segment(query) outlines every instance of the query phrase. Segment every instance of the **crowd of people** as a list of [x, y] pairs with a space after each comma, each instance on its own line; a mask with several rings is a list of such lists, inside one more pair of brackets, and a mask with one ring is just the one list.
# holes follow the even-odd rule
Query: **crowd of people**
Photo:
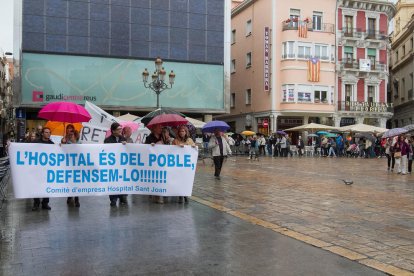
[[[243, 136], [236, 134], [233, 140], [230, 136], [231, 141], [228, 140], [233, 152], [238, 155], [246, 155], [248, 160], [259, 160], [259, 156], [286, 157], [296, 154], [300, 157], [306, 154], [304, 150], [306, 146], [311, 147], [311, 156], [332, 157], [376, 158], [387, 157], [388, 166], [387, 170], [393, 173], [395, 165], [397, 167], [397, 172], [403, 174], [411, 173], [414, 148], [414, 137], [404, 135], [400, 135], [393, 138], [384, 139], [368, 134], [356, 137], [346, 136], [339, 134], [329, 137], [327, 135], [313, 136], [308, 138], [306, 144], [300, 135], [293, 143], [291, 136], [287, 134], [276, 134], [266, 137], [263, 135]], [[203, 137], [203, 142], [208, 141], [207, 137]]]
[[[145, 143], [154, 146], [161, 144], [183, 147], [187, 145], [195, 148], [196, 145], [186, 125], [182, 125], [173, 128], [167, 127], [157, 124], [151, 128], [151, 133], [145, 138]], [[213, 135], [209, 136], [207, 147], [211, 150], [215, 166], [215, 178], [219, 180], [224, 158], [231, 153], [230, 145], [228, 141], [228, 137], [224, 138], [222, 131], [216, 130]], [[131, 138], [132, 131], [130, 127], [123, 127], [115, 121], [110, 128], [111, 135], [104, 140], [104, 143], [120, 143], [124, 144], [134, 142]], [[28, 132], [25, 142], [32, 143], [55, 144], [50, 138], [51, 132], [50, 128], [39, 125], [36, 131]], [[67, 124], [64, 135], [59, 144], [79, 144], [79, 133], [72, 124]], [[109, 195], [110, 204], [111, 208], [117, 206], [118, 200], [120, 205], [128, 205], [127, 194], [121, 194], [119, 195]], [[32, 210], [35, 211], [40, 209], [51, 210], [49, 203], [49, 198], [35, 198]], [[68, 197], [67, 202], [68, 206], [80, 207], [80, 202], [79, 197]], [[149, 196], [152, 201], [163, 205], [168, 199], [168, 197], [160, 196]], [[179, 203], [188, 203], [188, 197], [180, 196], [177, 201]]]
[[[414, 149], [414, 137], [407, 137], [403, 135], [393, 138], [381, 139], [374, 136], [356, 137], [345, 137], [339, 133], [333, 137], [328, 137], [324, 135], [309, 137], [306, 144], [300, 135], [293, 142], [291, 136], [286, 134], [275, 134], [267, 137], [263, 135], [243, 136], [237, 134], [232, 136], [227, 135], [218, 129], [212, 134], [204, 133], [202, 137], [202, 154], [211, 156], [215, 167], [214, 176], [219, 181], [221, 171], [225, 157], [233, 153], [246, 155], [249, 160], [259, 160], [260, 156], [267, 156], [287, 158], [295, 153], [300, 157], [305, 154], [304, 150], [306, 145], [312, 149], [312, 153], [324, 157], [355, 157], [364, 158], [387, 157], [387, 170], [393, 173], [395, 168], [398, 174], [411, 174]], [[182, 125], [172, 128], [159, 125], [152, 126], [150, 135], [146, 137], [145, 143], [154, 146], [158, 144], [167, 145], [196, 147], [195, 138], [190, 132], [186, 125]], [[132, 143], [132, 130], [129, 126], [123, 127], [118, 123], [113, 123], [110, 128], [111, 135], [106, 138], [104, 143]], [[54, 144], [50, 138], [51, 130], [47, 127], [39, 126], [26, 134], [26, 142], [33, 143]], [[60, 144], [79, 144], [80, 134], [71, 123], [66, 126], [64, 137], [60, 140]], [[109, 195], [110, 206], [115, 207], [118, 201], [120, 205], [128, 205], [127, 194]], [[39, 208], [50, 210], [49, 198], [35, 198], [32, 210], [36, 212]], [[70, 206], [80, 207], [79, 197], [68, 197], [66, 203]], [[168, 201], [168, 197], [158, 196], [150, 196], [151, 201], [162, 204]], [[188, 197], [178, 197], [177, 203], [188, 203]]]

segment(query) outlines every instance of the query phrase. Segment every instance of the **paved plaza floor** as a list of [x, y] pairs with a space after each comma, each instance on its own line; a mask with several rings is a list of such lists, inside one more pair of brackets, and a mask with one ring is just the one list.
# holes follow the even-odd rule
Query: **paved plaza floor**
[[[214, 180], [212, 162], [208, 159], [198, 164], [192, 199], [189, 204], [178, 204], [173, 200], [163, 205], [150, 203], [145, 196], [129, 195], [129, 205], [111, 208], [107, 197], [81, 197], [81, 208], [67, 207], [65, 198], [51, 198], [51, 211], [31, 211], [32, 200], [12, 200], [12, 190], [0, 213], [0, 275], [385, 275], [384, 273], [399, 275], [414, 275], [414, 176], [387, 173], [385, 159], [279, 158], [264, 157], [257, 161], [248, 160], [244, 157], [230, 157], [224, 165], [221, 180]], [[345, 185], [341, 179], [353, 179], [353, 185]]]

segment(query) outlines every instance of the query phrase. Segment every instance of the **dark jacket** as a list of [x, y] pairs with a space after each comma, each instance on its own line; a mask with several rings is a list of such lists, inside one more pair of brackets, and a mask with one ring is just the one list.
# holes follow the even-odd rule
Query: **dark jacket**
[[54, 144], [54, 142], [49, 139], [48, 141], [45, 141], [41, 139], [38, 139], [34, 141], [34, 143], [38, 143], [49, 144]]
[[163, 139], [161, 137], [160, 135], [160, 139], [157, 139], [153, 133], [150, 134], [150, 135], [146, 137], [145, 144], [155, 144]]
[[112, 135], [110, 136], [106, 138], [105, 137], [104, 143], [116, 143], [120, 143], [124, 141], [126, 142], [126, 139], [122, 136], [118, 137], [118, 142], [117, 141], [115, 136]]

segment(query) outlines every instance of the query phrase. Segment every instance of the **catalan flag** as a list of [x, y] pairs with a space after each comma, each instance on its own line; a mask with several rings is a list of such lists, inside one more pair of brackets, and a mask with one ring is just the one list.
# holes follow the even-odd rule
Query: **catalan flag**
[[313, 82], [319, 82], [320, 80], [320, 62], [319, 58], [312, 58], [308, 60], [308, 81]]
[[307, 33], [308, 29], [307, 24], [306, 22], [300, 22], [298, 28], [298, 36], [301, 38], [307, 38]]

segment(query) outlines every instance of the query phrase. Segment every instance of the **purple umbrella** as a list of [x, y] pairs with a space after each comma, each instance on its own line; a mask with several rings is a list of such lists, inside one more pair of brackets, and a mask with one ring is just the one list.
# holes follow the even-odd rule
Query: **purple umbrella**
[[407, 133], [408, 131], [407, 129], [403, 128], [395, 128], [391, 129], [387, 131], [383, 134], [382, 138], [387, 138], [397, 136], [401, 134]]
[[282, 130], [279, 130], [275, 133], [282, 135], [287, 135], [287, 133]]
[[226, 131], [231, 128], [230, 127], [226, 122], [222, 121], [221, 121], [215, 120], [217, 121], [211, 121], [205, 124], [203, 128], [202, 127], [202, 132], [207, 132], [212, 133], [217, 129], [224, 132], [225, 131]]

